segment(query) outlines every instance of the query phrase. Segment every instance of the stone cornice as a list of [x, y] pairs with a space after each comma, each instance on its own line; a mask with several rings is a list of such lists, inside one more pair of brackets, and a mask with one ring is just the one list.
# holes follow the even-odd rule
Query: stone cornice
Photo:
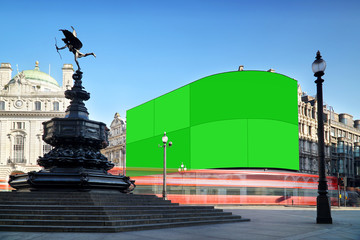
[[121, 150], [125, 149], [125, 145], [117, 145], [113, 146], [109, 146], [104, 149], [101, 150], [105, 152], [105, 153], [110, 152], [116, 150]]
[[335, 126], [340, 129], [342, 130], [346, 130], [345, 129], [352, 133], [355, 133], [360, 134], [360, 130], [351, 126], [346, 125], [340, 122], [338, 122], [332, 121], [331, 124], [331, 126]]
[[46, 111], [0, 111], [0, 118], [5, 117], [34, 117], [32, 116], [41, 117], [45, 117], [49, 118], [56, 117], [64, 117], [65, 115], [65, 113], [64, 112]]
[[23, 99], [27, 98], [31, 99], [36, 98], [55, 98], [53, 97], [64, 98], [65, 100], [65, 96], [63, 91], [58, 91], [60, 92], [36, 92], [29, 94], [4, 93], [0, 94], [0, 97], [2, 97], [5, 99], [10, 98], [14, 98], [19, 99], [17, 98]]

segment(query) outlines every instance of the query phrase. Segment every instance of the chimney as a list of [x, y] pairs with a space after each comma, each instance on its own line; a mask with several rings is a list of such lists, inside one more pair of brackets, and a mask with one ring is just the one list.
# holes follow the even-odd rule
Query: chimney
[[1, 88], [8, 83], [11, 79], [12, 71], [11, 64], [9, 63], [1, 63], [0, 70], [0, 86]]
[[355, 120], [354, 123], [354, 127], [358, 129], [360, 129], [360, 120]]
[[64, 64], [62, 69], [63, 73], [63, 79], [62, 86], [64, 90], [69, 89], [71, 89], [73, 85], [73, 81], [72, 76], [74, 72], [72, 64]]

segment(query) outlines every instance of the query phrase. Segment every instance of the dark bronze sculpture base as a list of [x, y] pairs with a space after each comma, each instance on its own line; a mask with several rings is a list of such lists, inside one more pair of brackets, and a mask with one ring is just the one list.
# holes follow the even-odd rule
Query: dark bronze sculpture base
[[99, 170], [92, 170], [80, 168], [57, 168], [49, 171], [47, 170], [43, 170], [36, 172], [30, 172], [26, 174], [11, 176], [10, 183], [12, 187], [17, 189], [17, 191], [81, 191], [114, 190], [125, 193], [129, 193], [134, 187], [134, 182], [129, 179], [128, 177], [120, 175], [116, 176]]

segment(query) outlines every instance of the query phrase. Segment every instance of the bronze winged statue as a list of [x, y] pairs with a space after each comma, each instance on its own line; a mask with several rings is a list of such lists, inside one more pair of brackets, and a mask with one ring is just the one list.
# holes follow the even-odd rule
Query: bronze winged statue
[[78, 62], [78, 58], [86, 57], [87, 56], [92, 55], [95, 57], [97, 56], [93, 53], [81, 53], [80, 50], [81, 49], [83, 45], [81, 41], [77, 38], [77, 35], [75, 30], [71, 25], [71, 27], [73, 30], [73, 32], [71, 32], [65, 29], [61, 29], [58, 31], [62, 31], [65, 37], [66, 38], [62, 38], [62, 39], [65, 44], [65, 46], [59, 48], [57, 45], [58, 44], [55, 44], [57, 51], [67, 48], [74, 54], [75, 61], [77, 65], [79, 71], [80, 71], [80, 67]]

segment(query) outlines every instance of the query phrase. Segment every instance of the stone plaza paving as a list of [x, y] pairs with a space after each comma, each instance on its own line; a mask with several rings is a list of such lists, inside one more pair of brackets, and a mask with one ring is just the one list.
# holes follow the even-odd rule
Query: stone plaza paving
[[50, 240], [64, 239], [79, 240], [101, 240], [124, 239], [128, 240], [137, 239], [241, 239], [343, 239], [360, 239], [360, 208], [341, 208], [333, 207], [332, 212], [333, 224], [316, 224], [316, 207], [294, 207], [272, 206], [218, 206], [218, 207], [250, 219], [250, 222], [204, 225], [189, 227], [172, 228], [131, 232], [113, 233], [62, 233], [0, 232], [0, 239], [3, 240]]
[[333, 224], [316, 224], [316, 207], [295, 207], [273, 206], [218, 206], [226, 211], [230, 211], [234, 214], [238, 214], [245, 218], [251, 218], [250, 222], [205, 225], [188, 227], [170, 228], [165, 229], [115, 233], [64, 233], [0, 232], [0, 239], [3, 240], [60, 240], [113, 240], [124, 239], [128, 240], [139, 239], [162, 239], [166, 240], [185, 239], [247, 239], [305, 239], [309, 240], [314, 239], [360, 239], [360, 208], [341, 208], [333, 207], [332, 212]]

